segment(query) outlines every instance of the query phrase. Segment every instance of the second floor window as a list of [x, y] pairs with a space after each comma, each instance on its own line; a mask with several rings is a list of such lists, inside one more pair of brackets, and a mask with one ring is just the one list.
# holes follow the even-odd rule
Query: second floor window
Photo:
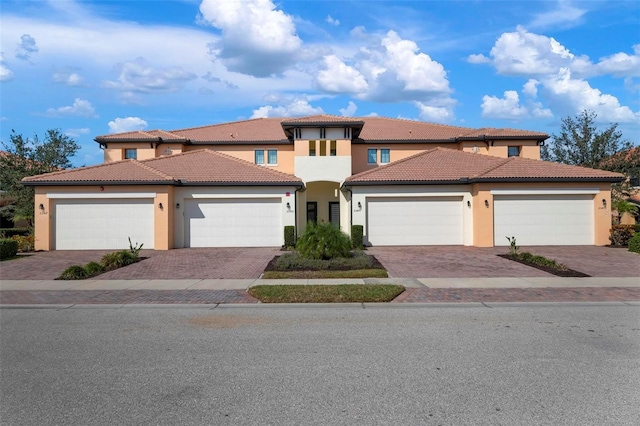
[[255, 150], [255, 164], [262, 165], [264, 165], [264, 150]]
[[368, 164], [377, 164], [377, 149], [368, 149], [367, 152], [367, 160]]
[[137, 159], [137, 149], [125, 149], [124, 152], [124, 158], [127, 159]]
[[269, 165], [277, 165], [277, 150], [273, 149], [271, 149], [267, 151], [268, 155], [267, 162]]
[[309, 141], [309, 156], [316, 156], [316, 142], [315, 140], [313, 141]]
[[508, 157], [516, 157], [520, 155], [520, 147], [518, 146], [508, 146]]
[[381, 149], [380, 152], [380, 160], [381, 164], [388, 164], [390, 161], [390, 149]]
[[337, 141], [335, 140], [331, 140], [330, 143], [330, 156], [336, 156], [337, 152]]

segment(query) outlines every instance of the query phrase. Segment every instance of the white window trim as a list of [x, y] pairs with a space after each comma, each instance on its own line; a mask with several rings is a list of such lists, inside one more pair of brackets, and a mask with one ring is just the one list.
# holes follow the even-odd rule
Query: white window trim
[[[380, 153], [380, 164], [383, 165], [389, 164], [391, 162], [390, 158], [391, 154], [391, 149], [387, 147], [384, 147], [379, 149]], [[389, 152], [389, 161], [387, 162], [383, 162], [382, 159], [382, 151], [384, 150], [388, 150]]]
[[[266, 166], [265, 151], [264, 149], [254, 149], [254, 164], [262, 166]], [[258, 163], [256, 162], [257, 158], [256, 157], [256, 153], [259, 151], [263, 152], [262, 153], [262, 157], [263, 161], [262, 163]]]
[[[380, 151], [376, 148], [367, 148], [367, 164], [370, 165], [378, 164], [378, 151]], [[369, 152], [370, 150], [374, 150], [376, 153], [376, 161], [374, 162], [370, 162], [369, 159]]]
[[[266, 152], [265, 165], [273, 167], [278, 166], [278, 150], [276, 149], [267, 149]], [[269, 151], [275, 151], [276, 153], [276, 162], [274, 163], [269, 163]]]

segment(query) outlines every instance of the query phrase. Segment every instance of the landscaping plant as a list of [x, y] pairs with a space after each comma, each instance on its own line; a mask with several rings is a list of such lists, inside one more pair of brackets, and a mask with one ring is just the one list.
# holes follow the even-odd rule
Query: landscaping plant
[[636, 232], [634, 236], [628, 240], [628, 251], [638, 253], [640, 253], [640, 233]]
[[104, 270], [103, 266], [100, 264], [96, 262], [88, 262], [84, 267], [85, 272], [87, 277], [92, 277], [100, 274], [105, 271]]
[[72, 265], [64, 270], [60, 276], [60, 279], [65, 280], [81, 280], [87, 278], [87, 273], [84, 267], [80, 265]]
[[520, 247], [518, 245], [517, 247], [516, 239], [514, 236], [510, 237], [507, 236], [506, 238], [509, 242], [510, 243], [510, 247], [509, 252], [510, 256], [516, 257], [519, 255], [519, 251]]
[[129, 250], [124, 250], [105, 254], [100, 261], [105, 270], [111, 270], [126, 266], [135, 263], [137, 260], [137, 256]]
[[351, 239], [336, 226], [330, 223], [317, 223], [309, 222], [303, 235], [298, 238], [296, 248], [302, 257], [312, 259], [330, 259], [338, 257], [345, 257], [349, 256], [351, 245]]
[[130, 237], [128, 237], [130, 249], [130, 251], [135, 257], [137, 259], [141, 250], [143, 246], [142, 242], [138, 247], [138, 245], [137, 241], [135, 246], [134, 246], [131, 241]]
[[18, 251], [18, 242], [12, 239], [6, 238], [2, 238], [4, 239], [0, 239], [0, 259], [5, 260], [3, 259], [8, 259], [12, 258], [16, 256]]
[[362, 249], [363, 247], [363, 225], [352, 225], [351, 228], [351, 235], [352, 247], [355, 249]]

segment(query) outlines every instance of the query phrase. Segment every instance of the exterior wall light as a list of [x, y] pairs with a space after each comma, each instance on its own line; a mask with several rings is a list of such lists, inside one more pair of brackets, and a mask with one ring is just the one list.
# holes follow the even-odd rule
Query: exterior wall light
[[159, 209], [161, 209], [162, 211], [163, 207], [163, 204], [160, 202], [158, 205]]
[[487, 207], [489, 207], [489, 203], [488, 200], [486, 200], [484, 201], [485, 207], [489, 208]]
[[468, 205], [466, 206], [471, 207], [471, 203], [468, 199], [467, 204]]
[[179, 209], [180, 208], [180, 204], [178, 203], [176, 203], [176, 209]]
[[41, 202], [41, 204], [39, 204], [39, 208], [40, 210], [44, 210], [44, 206]]
[[604, 206], [606, 209], [607, 203], [607, 202], [605, 198], [603, 198], [602, 201], [603, 208]]
[[357, 205], [358, 209], [362, 209], [362, 205], [361, 202], [358, 202]]
[[288, 201], [286, 204], [287, 211], [291, 212], [292, 211], [291, 209], [291, 205]]

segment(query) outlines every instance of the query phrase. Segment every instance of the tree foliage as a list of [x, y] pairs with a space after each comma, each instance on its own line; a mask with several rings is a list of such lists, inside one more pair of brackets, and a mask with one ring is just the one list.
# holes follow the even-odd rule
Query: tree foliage
[[542, 146], [541, 156], [543, 160], [552, 161], [567, 164], [593, 168], [598, 168], [604, 160], [621, 151], [632, 149], [632, 144], [628, 141], [622, 140], [622, 133], [617, 129], [618, 123], [612, 123], [603, 131], [599, 131], [595, 124], [596, 113], [589, 110], [584, 110], [575, 117], [570, 116], [562, 119], [560, 133], [552, 135], [553, 142], [548, 146]]
[[9, 143], [1, 142], [6, 154], [0, 156], [0, 190], [4, 191], [3, 197], [10, 199], [14, 202], [2, 212], [14, 221], [25, 219], [32, 223], [34, 215], [34, 187], [21, 185], [21, 180], [25, 177], [66, 169], [72, 167], [70, 159], [76, 154], [80, 147], [75, 140], [63, 134], [57, 129], [49, 129], [42, 140], [36, 135], [31, 139], [26, 138], [12, 130]]

